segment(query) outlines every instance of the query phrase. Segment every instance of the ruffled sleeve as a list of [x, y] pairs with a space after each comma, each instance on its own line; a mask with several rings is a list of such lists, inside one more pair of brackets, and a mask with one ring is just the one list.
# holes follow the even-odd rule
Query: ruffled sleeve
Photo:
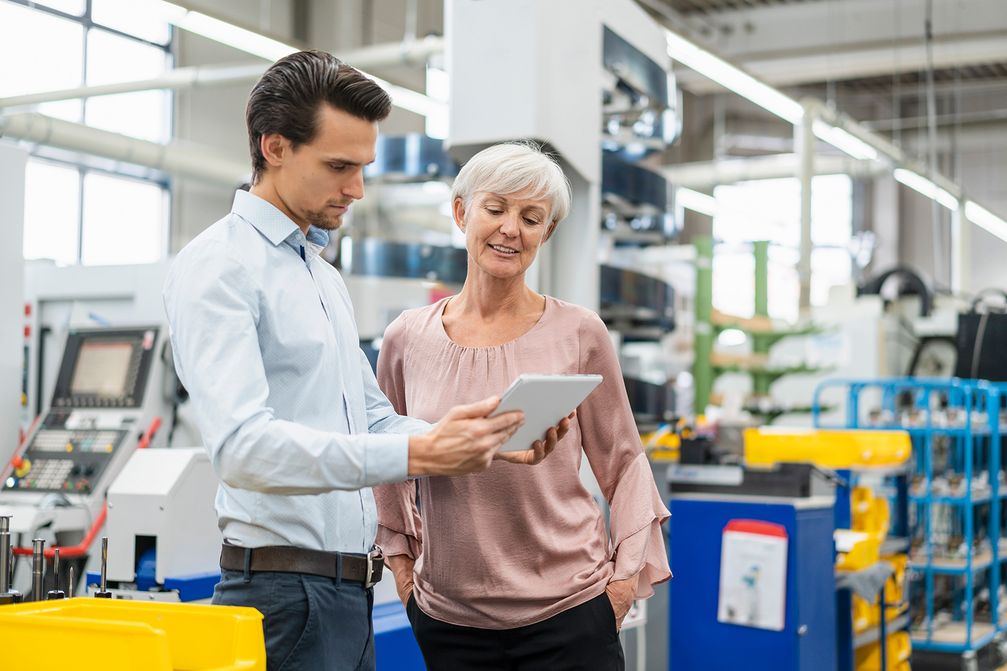
[[[415, 560], [422, 553], [422, 522], [416, 503], [416, 483], [412, 479], [403, 482], [381, 485], [373, 489], [378, 511], [378, 526], [376, 542], [381, 546], [386, 556], [406, 555]], [[406, 343], [406, 315], [402, 314], [386, 329], [380, 352], [377, 369], [378, 384], [399, 415], [408, 415], [406, 400], [403, 367]]]
[[653, 585], [666, 581], [671, 577], [667, 553], [661, 525], [671, 516], [659, 495], [649, 463], [644, 453], [627, 395], [616, 352], [604, 323], [593, 313], [582, 320], [579, 331], [581, 373], [602, 375], [605, 381], [580, 405], [577, 418], [584, 450], [592, 470], [610, 507], [611, 540], [614, 553], [615, 571], [612, 580], [622, 580], [639, 574], [638, 599], [653, 595]]

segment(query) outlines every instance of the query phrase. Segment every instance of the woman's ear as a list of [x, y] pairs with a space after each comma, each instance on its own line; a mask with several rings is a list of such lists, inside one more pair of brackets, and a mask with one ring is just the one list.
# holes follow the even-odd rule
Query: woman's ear
[[552, 221], [549, 226], [545, 235], [543, 239], [543, 243], [549, 240], [554, 232], [558, 224], [556, 221]]
[[456, 197], [452, 203], [452, 207], [454, 222], [461, 232], [465, 233], [465, 207], [463, 199], [460, 197]]

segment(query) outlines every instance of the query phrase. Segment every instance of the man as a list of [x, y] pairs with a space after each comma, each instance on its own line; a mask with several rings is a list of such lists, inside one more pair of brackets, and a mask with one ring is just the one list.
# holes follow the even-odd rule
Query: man
[[[257, 607], [263, 614], [268, 669], [374, 669], [371, 585], [381, 577], [382, 558], [374, 546], [376, 515], [371, 486], [416, 476], [462, 474], [486, 469], [498, 449], [523, 420], [518, 412], [487, 419], [499, 401], [495, 398], [453, 409], [435, 426], [397, 415], [379, 389], [359, 344], [348, 294], [339, 273], [318, 256], [353, 201], [363, 197], [362, 167], [374, 159], [377, 125], [391, 111], [388, 94], [362, 74], [323, 52], [299, 52], [274, 63], [252, 90], [245, 112], [254, 174], [249, 192], [237, 191], [231, 213], [200, 234], [181, 251], [168, 273], [164, 295], [178, 374], [191, 395], [202, 435], [220, 482], [215, 506], [225, 541], [221, 556], [222, 579], [215, 590], [214, 603]], [[564, 422], [519, 459], [534, 464], [550, 451], [569, 425]]]

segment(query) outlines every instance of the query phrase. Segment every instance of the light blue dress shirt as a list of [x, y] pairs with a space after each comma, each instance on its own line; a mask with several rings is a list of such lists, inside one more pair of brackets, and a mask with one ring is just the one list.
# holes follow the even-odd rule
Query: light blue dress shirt
[[313, 549], [359, 553], [370, 550], [376, 534], [376, 508], [370, 486], [407, 478], [408, 434], [428, 431], [429, 424], [397, 415], [380, 389], [360, 346], [348, 292], [338, 271], [318, 255], [328, 242], [328, 234], [313, 227], [306, 238], [297, 225], [274, 206], [247, 192], [237, 191], [231, 212], [188, 243], [171, 265], [163, 292], [177, 372], [190, 395], [200, 431], [220, 483], [215, 503], [224, 539], [241, 546], [289, 545]]

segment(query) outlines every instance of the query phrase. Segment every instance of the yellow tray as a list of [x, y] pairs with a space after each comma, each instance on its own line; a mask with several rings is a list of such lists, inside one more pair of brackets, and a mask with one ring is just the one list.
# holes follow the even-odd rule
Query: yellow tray
[[254, 608], [82, 598], [36, 602], [0, 607], [0, 640], [8, 642], [0, 653], [3, 668], [20, 669], [36, 668], [42, 659], [46, 668], [63, 668], [78, 671], [265, 671], [265, 652], [261, 614]]
[[745, 463], [750, 466], [771, 466], [783, 462], [811, 463], [822, 468], [839, 469], [879, 469], [895, 467], [906, 463], [911, 455], [911, 439], [906, 431], [838, 430], [825, 430], [771, 427], [746, 429], [744, 437], [744, 453]]

